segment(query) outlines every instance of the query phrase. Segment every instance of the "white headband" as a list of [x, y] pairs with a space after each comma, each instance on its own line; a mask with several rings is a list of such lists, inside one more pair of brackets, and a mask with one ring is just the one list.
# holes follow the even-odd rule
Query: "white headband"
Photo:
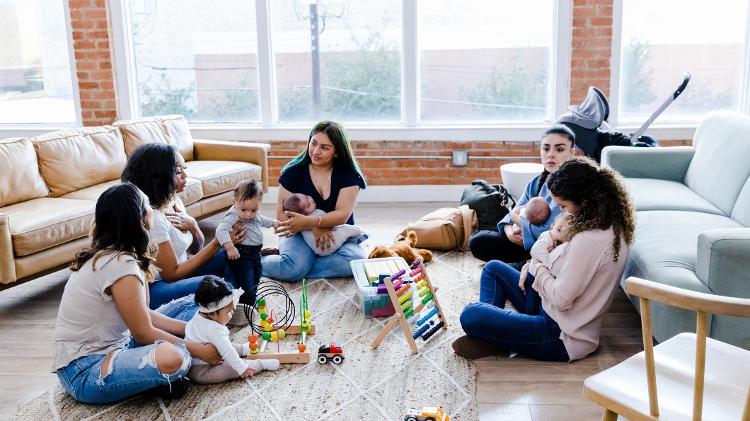
[[233, 307], [236, 307], [239, 302], [240, 297], [244, 292], [243, 288], [233, 289], [231, 295], [226, 296], [219, 300], [210, 304], [209, 306], [198, 305], [198, 311], [202, 313], [211, 313], [216, 311], [226, 306], [230, 303], [233, 303]]

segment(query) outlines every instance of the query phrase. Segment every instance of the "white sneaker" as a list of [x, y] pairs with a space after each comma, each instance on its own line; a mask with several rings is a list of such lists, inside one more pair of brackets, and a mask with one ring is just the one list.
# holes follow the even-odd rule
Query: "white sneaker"
[[249, 321], [245, 314], [245, 310], [248, 306], [244, 304], [238, 304], [234, 310], [232, 317], [227, 324], [228, 326], [237, 327], [244, 327], [248, 325]]
[[280, 366], [279, 360], [275, 359], [257, 359], [255, 360], [251, 360], [247, 361], [248, 367], [254, 370], [255, 374], [256, 374], [265, 370], [273, 371], [277, 370]]

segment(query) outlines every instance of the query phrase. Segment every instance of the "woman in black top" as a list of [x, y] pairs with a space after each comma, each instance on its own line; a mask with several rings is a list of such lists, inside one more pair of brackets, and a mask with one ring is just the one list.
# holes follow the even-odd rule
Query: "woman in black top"
[[[324, 257], [318, 256], [305, 242], [299, 232], [308, 229], [313, 230], [318, 246], [326, 248], [332, 245], [331, 228], [341, 224], [354, 224], [353, 211], [360, 190], [366, 188], [366, 182], [352, 153], [350, 143], [342, 126], [336, 122], [324, 121], [317, 124], [310, 133], [307, 148], [283, 168], [279, 181], [279, 193], [277, 201], [277, 218], [281, 223], [277, 233], [280, 237], [279, 255], [263, 256], [262, 271], [264, 276], [284, 281], [298, 281], [303, 278], [348, 277], [352, 275], [350, 260], [366, 258], [366, 251], [358, 244], [348, 240], [336, 253]], [[301, 193], [311, 196], [315, 201], [317, 208], [327, 213], [320, 216], [308, 216], [283, 210], [284, 199], [291, 193]]]

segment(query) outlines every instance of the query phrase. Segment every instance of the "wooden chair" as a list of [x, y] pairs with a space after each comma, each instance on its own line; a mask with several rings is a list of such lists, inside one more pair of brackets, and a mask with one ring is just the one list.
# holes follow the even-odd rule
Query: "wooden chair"
[[[726, 421], [735, 420], [750, 421], [750, 351], [706, 337], [709, 314], [750, 318], [750, 300], [696, 292], [631, 277], [626, 279], [624, 288], [626, 293], [640, 297], [640, 303], [644, 350], [611, 368], [587, 378], [584, 383], [584, 393], [588, 399], [605, 408], [602, 420], [614, 421], [620, 415], [629, 419], [640, 420], [708, 419]], [[682, 333], [654, 347], [651, 333], [650, 300], [697, 312], [697, 333]]]

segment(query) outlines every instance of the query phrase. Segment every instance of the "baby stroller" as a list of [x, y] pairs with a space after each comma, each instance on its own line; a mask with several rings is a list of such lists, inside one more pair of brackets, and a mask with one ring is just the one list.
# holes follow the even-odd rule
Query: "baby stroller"
[[655, 147], [659, 145], [652, 137], [642, 135], [651, 124], [685, 89], [690, 79], [690, 73], [686, 72], [680, 85], [674, 93], [670, 95], [639, 129], [631, 136], [615, 131], [607, 122], [609, 115], [609, 106], [607, 98], [601, 90], [595, 87], [590, 87], [586, 97], [580, 105], [572, 107], [558, 118], [555, 124], [562, 124], [570, 128], [576, 136], [576, 146], [586, 155], [600, 162], [601, 152], [604, 147], [611, 145], [645, 147]]

